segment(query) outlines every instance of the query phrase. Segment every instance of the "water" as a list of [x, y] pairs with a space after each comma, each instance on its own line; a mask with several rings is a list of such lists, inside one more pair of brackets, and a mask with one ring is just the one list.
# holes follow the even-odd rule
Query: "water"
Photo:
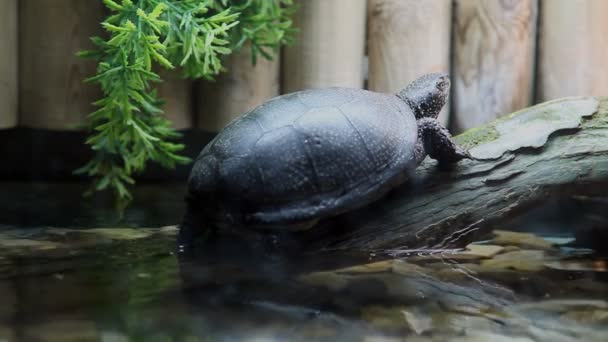
[[144, 186], [136, 192], [136, 201], [118, 221], [108, 198], [97, 198], [91, 201], [74, 201], [83, 188], [76, 184], [1, 184], [4, 193], [0, 197], [0, 317], [0, 341], [386, 341], [410, 340], [415, 341], [498, 341], [504, 339], [519, 341], [608, 341], [608, 260], [585, 247], [571, 246], [572, 236], [562, 228], [553, 234], [520, 235], [508, 231], [495, 233], [464, 250], [420, 251], [391, 251], [390, 257], [361, 253], [345, 255], [329, 254], [302, 255], [299, 259], [289, 261], [278, 257], [233, 258], [209, 248], [190, 256], [175, 253], [176, 228], [168, 225], [178, 222], [183, 211], [181, 186]]

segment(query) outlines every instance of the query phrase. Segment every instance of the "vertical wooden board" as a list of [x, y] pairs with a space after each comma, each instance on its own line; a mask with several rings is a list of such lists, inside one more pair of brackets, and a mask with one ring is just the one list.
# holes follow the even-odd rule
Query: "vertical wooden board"
[[608, 1], [602, 0], [544, 0], [541, 4], [541, 22], [539, 36], [540, 53], [538, 67], [537, 94], [540, 102], [560, 97], [580, 95], [593, 95], [604, 96], [608, 95]]
[[[449, 72], [450, 66], [450, 57], [451, 7], [451, 0], [369, 0], [368, 9], [368, 23], [369, 89], [380, 92], [396, 93], [421, 75], [433, 72]], [[447, 105], [440, 115], [440, 119], [443, 123], [447, 122], [449, 111]]]
[[538, 6], [537, 0], [503, 1], [469, 0], [456, 0], [454, 4], [455, 19], [454, 24], [454, 42], [452, 120], [451, 124], [454, 131], [459, 132], [493, 120], [501, 114], [512, 112], [530, 105], [532, 101], [535, 53], [536, 29]]
[[192, 128], [193, 124], [193, 116], [194, 116], [192, 103], [193, 99], [192, 81], [181, 77], [181, 70], [176, 69], [172, 70], [160, 69], [158, 73], [163, 81], [156, 86], [160, 97], [165, 101], [163, 108], [164, 115], [172, 122], [172, 127], [178, 130]]
[[275, 56], [273, 62], [258, 56], [256, 66], [252, 65], [250, 47], [246, 44], [241, 50], [234, 53], [229, 57], [226, 63], [227, 72], [221, 75], [214, 81], [201, 82], [199, 88], [196, 92], [197, 96], [197, 125], [200, 129], [210, 132], [216, 132], [220, 130], [237, 116], [254, 108], [270, 98], [277, 96], [279, 92], [279, 56]]
[[282, 77], [283, 85], [282, 92], [286, 93], [309, 88], [336, 86], [359, 88], [363, 87], [363, 65], [365, 34], [365, 16], [366, 0], [306, 0], [298, 2], [298, 10], [294, 17], [294, 25], [299, 31], [296, 36], [296, 43], [284, 49], [284, 55]]
[[19, 71], [19, 98], [20, 104], [19, 123], [30, 127], [61, 130], [76, 129], [85, 122], [87, 114], [94, 109], [91, 103], [102, 97], [98, 86], [82, 83], [84, 79], [94, 75], [96, 70], [96, 62], [92, 60], [84, 60], [75, 56], [79, 50], [93, 48], [90, 37], [102, 34], [101, 22], [104, 16], [102, 1], [65, 0], [19, 0], [19, 38], [20, 42], [19, 53], [20, 64]]
[[0, 129], [14, 127], [17, 123], [17, 112], [18, 86], [17, 82], [18, 68], [18, 53], [17, 0], [0, 0], [0, 100]]

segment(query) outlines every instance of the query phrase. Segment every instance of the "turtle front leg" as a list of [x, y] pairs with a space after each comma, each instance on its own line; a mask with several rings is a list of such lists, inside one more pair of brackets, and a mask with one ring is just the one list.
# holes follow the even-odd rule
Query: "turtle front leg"
[[437, 120], [433, 118], [426, 117], [418, 120], [418, 133], [419, 141], [421, 141], [425, 151], [430, 157], [437, 160], [441, 166], [443, 166], [455, 163], [463, 159], [472, 159], [468, 152], [461, 148], [454, 142], [452, 137], [448, 130]]

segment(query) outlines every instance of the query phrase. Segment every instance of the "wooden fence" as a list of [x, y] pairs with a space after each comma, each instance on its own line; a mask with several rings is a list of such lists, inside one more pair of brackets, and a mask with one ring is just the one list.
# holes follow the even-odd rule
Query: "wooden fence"
[[[300, 30], [295, 44], [284, 49], [282, 55], [274, 61], [261, 61], [254, 68], [246, 52], [238, 52], [227, 61], [228, 72], [212, 83], [182, 80], [175, 74], [160, 72], [165, 80], [158, 90], [168, 102], [164, 110], [178, 129], [198, 128], [208, 131], [217, 131], [235, 116], [278, 94], [306, 88], [333, 86], [364, 87], [377, 91], [394, 93], [421, 74], [439, 71], [450, 72], [453, 82], [451, 107], [442, 114], [442, 120], [450, 123], [453, 130], [460, 131], [537, 102], [570, 95], [608, 95], [608, 0], [302, 0], [294, 21]], [[96, 64], [74, 57], [76, 51], [90, 47], [88, 37], [102, 32], [99, 23], [105, 13], [99, 0], [0, 0], [0, 129], [18, 126], [58, 130], [79, 129], [92, 109], [91, 102], [100, 97], [98, 88], [80, 83], [84, 78], [94, 74]]]

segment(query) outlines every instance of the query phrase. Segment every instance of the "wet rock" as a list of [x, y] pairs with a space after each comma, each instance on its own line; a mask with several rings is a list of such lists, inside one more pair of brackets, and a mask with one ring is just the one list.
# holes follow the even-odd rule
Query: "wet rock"
[[60, 319], [32, 325], [24, 333], [26, 341], [55, 342], [78, 342], [99, 341], [100, 338], [99, 333], [94, 322], [86, 320], [63, 320]]
[[402, 310], [404, 320], [408, 329], [417, 335], [420, 335], [432, 329], [432, 319], [428, 316], [424, 315], [419, 312], [414, 312], [414, 310], [409, 311], [407, 310]]
[[500, 254], [491, 259], [482, 261], [480, 269], [482, 271], [493, 270], [508, 269], [532, 272], [544, 269], [544, 265], [548, 260], [544, 251], [538, 250], [519, 250], [521, 251], [516, 251]]
[[403, 312], [403, 308], [399, 307], [388, 307], [371, 306], [362, 309], [361, 314], [362, 319], [370, 324], [375, 328], [383, 331], [398, 332], [409, 332], [410, 328], [407, 323]]
[[179, 232], [179, 227], [176, 225], [171, 225], [173, 226], [168, 226], [162, 227], [159, 229], [159, 233], [164, 235], [171, 236], [177, 236]]
[[5, 237], [0, 236], [0, 251], [9, 254], [17, 254], [39, 252], [43, 252], [55, 250], [62, 246], [56, 242], [34, 240], [30, 239], [12, 238], [4, 236]]
[[129, 337], [119, 332], [109, 331], [105, 331], [100, 334], [100, 342], [129, 342]]
[[544, 264], [548, 268], [556, 270], [565, 271], [590, 272], [608, 272], [608, 260], [561, 260], [559, 261], [548, 262]]
[[391, 265], [391, 271], [396, 274], [407, 276], [418, 275], [423, 275], [428, 274], [431, 272], [427, 269], [414, 264], [408, 262], [403, 260], [394, 260]]
[[45, 234], [53, 239], [72, 244], [80, 244], [91, 245], [108, 243], [114, 241], [126, 241], [141, 239], [149, 237], [153, 234], [153, 231], [149, 229], [117, 228], [97, 228], [78, 230], [70, 229], [52, 228], [45, 231]]
[[7, 281], [0, 280], [0, 296], [1, 300], [0, 311], [0, 323], [11, 320], [17, 311], [17, 296], [16, 287], [12, 284]]
[[7, 326], [5, 326], [0, 323], [0, 342], [10, 342], [17, 341], [17, 338], [15, 332], [11, 327]]
[[608, 310], [608, 302], [604, 300], [578, 299], [555, 299], [553, 300], [545, 300], [518, 304], [516, 307], [521, 310], [535, 310], [548, 311], [562, 313], [572, 310], [589, 309], [599, 309]]
[[504, 251], [505, 247], [501, 246], [493, 245], [470, 244], [466, 247], [466, 251], [460, 253], [465, 256], [469, 256], [473, 259], [480, 258], [491, 258], [500, 253]]
[[387, 261], [382, 261], [366, 264], [340, 269], [335, 271], [337, 273], [343, 273], [354, 274], [363, 273], [361, 274], [368, 273], [373, 273], [386, 272], [390, 271], [393, 267], [394, 261], [390, 260], [385, 260]]
[[[404, 340], [403, 338], [384, 336], [366, 336], [363, 338], [363, 342], [403, 342]], [[429, 339], [424, 341], [433, 341]], [[410, 341], [409, 337], [406, 341]]]
[[564, 317], [574, 320], [581, 323], [587, 324], [600, 325], [604, 327], [608, 324], [608, 309], [592, 309], [588, 310], [577, 310], [569, 311], [564, 314]]
[[497, 342], [533, 342], [535, 341], [527, 337], [515, 336], [508, 336], [496, 334], [496, 333], [480, 331], [466, 332], [465, 336], [452, 338], [451, 341], [456, 342], [490, 342], [488, 341]]
[[511, 245], [520, 247], [526, 249], [551, 250], [554, 247], [552, 243], [542, 238], [530, 233], [525, 233], [501, 230], [496, 230], [493, 232], [495, 236], [491, 241], [491, 243], [496, 245], [507, 246]]
[[510, 252], [519, 251], [523, 248], [521, 248], [517, 246], [510, 245], [508, 246], [504, 246], [504, 248], [502, 252], [505, 253]]
[[114, 240], [135, 240], [149, 237], [153, 234], [148, 230], [143, 229], [121, 228], [96, 228], [92, 229], [82, 230], [79, 232], [82, 234], [93, 234]]

